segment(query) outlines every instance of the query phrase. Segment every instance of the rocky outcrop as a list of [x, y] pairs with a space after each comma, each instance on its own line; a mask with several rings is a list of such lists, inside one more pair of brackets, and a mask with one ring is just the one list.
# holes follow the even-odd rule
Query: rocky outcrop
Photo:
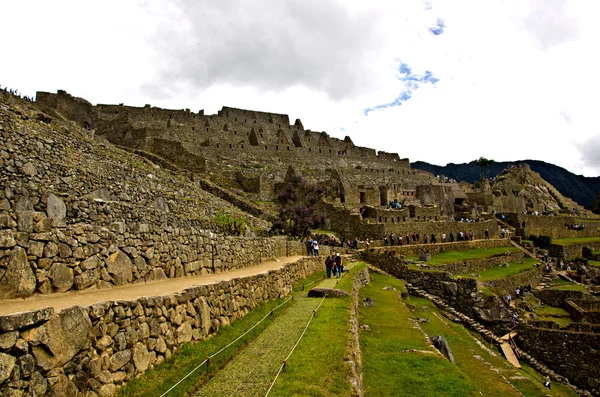
[[308, 297], [326, 297], [330, 298], [341, 297], [349, 296], [348, 292], [344, 290], [330, 288], [316, 287], [308, 291]]
[[437, 335], [430, 338], [433, 344], [448, 360], [454, 364], [455, 362], [451, 349], [447, 341], [444, 336], [440, 335]]

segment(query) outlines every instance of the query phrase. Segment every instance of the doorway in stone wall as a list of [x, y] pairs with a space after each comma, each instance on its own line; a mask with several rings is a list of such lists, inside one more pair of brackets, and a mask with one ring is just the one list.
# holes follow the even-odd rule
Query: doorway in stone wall
[[386, 186], [381, 186], [379, 187], [380, 195], [380, 203], [381, 205], [385, 205], [388, 201], [388, 190]]

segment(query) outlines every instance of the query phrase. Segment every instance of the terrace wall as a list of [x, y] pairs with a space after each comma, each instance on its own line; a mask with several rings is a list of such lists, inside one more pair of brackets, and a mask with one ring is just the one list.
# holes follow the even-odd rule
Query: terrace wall
[[0, 395], [14, 396], [23, 395], [75, 396], [91, 391], [101, 396], [110, 396], [116, 392], [117, 386], [127, 382], [170, 357], [173, 352], [182, 345], [210, 337], [221, 328], [242, 317], [262, 302], [287, 295], [296, 282], [323, 268], [320, 258], [305, 258], [275, 271], [205, 286], [190, 287], [178, 294], [141, 298], [131, 301], [117, 301], [101, 303], [88, 307], [75, 306], [56, 313], [50, 308], [0, 318]]

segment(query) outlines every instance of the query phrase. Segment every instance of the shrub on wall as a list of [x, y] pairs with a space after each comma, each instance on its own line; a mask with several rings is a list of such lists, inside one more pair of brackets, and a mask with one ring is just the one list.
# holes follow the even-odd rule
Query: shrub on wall
[[217, 213], [215, 217], [215, 221], [220, 230], [224, 233], [229, 235], [238, 236], [242, 234], [246, 229], [247, 226], [245, 220], [242, 218], [234, 218], [231, 214], [223, 213]]

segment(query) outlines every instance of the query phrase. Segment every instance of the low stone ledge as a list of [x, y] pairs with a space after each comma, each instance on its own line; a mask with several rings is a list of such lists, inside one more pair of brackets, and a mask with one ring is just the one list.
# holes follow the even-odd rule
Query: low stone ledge
[[29, 312], [18, 313], [0, 317], [0, 331], [5, 332], [19, 329], [49, 320], [54, 312], [54, 308], [50, 307], [45, 308]]
[[327, 288], [315, 287], [308, 291], [308, 297], [326, 297], [330, 298], [341, 297], [349, 296], [350, 294], [346, 291], [338, 289]]

